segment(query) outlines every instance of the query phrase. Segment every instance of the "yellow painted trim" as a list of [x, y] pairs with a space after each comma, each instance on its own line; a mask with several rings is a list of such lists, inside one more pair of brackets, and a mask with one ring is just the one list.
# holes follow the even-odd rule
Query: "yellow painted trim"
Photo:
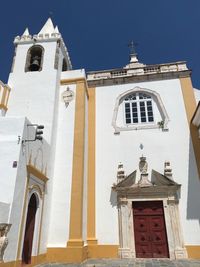
[[[42, 254], [37, 256], [32, 256], [31, 259], [31, 264], [29, 264], [23, 265], [27, 267], [32, 267], [46, 262], [46, 254]], [[20, 267], [22, 266], [22, 262], [21, 260], [19, 261], [20, 260], [16, 261], [8, 262], [4, 263], [0, 263], [0, 267]]]
[[58, 248], [48, 248], [47, 251], [47, 262], [54, 262], [65, 263], [67, 262], [74, 263], [72, 262], [77, 263], [83, 262], [86, 258], [87, 260], [87, 246], [83, 247], [76, 247]]
[[79, 77], [81, 78], [77, 78], [65, 79], [61, 80], [60, 83], [62, 85], [73, 84], [73, 83], [77, 84], [77, 82], [84, 82], [85, 84], [86, 80], [84, 77]]
[[88, 254], [87, 252], [88, 258], [119, 258], [118, 251], [119, 246], [117, 245], [90, 245], [92, 246], [88, 246]]
[[[38, 252], [37, 254], [39, 255], [40, 251], [41, 238], [42, 228], [43, 222], [43, 218], [44, 204], [44, 193], [42, 195], [42, 207], [41, 216], [40, 223], [39, 236], [38, 249], [37, 253]], [[44, 191], [45, 193], [45, 184], [44, 186]]]
[[57, 262], [62, 263], [67, 262], [76, 263], [81, 262], [89, 258], [118, 258], [118, 250], [119, 246], [117, 245], [90, 245], [92, 246], [77, 247], [57, 248], [48, 248], [47, 251], [47, 262]]
[[30, 186], [29, 185], [29, 190], [30, 192], [34, 190], [34, 188], [36, 192], [39, 193], [40, 198], [42, 199], [43, 193], [39, 185], [38, 184], [34, 184]]
[[88, 171], [87, 192], [87, 241], [88, 245], [93, 245], [97, 244], [96, 233], [95, 216], [96, 218], [95, 203], [95, 119], [96, 115], [95, 110], [95, 88], [89, 88], [88, 91], [89, 95], [88, 108]]
[[77, 78], [65, 79], [61, 80], [60, 83], [62, 85], [76, 84], [77, 85], [79, 83], [84, 83], [85, 87], [85, 89], [87, 97], [88, 97], [88, 87], [87, 80], [83, 77], [79, 78]]
[[6, 98], [7, 90], [9, 90], [5, 87], [3, 87], [3, 93], [1, 103], [5, 105], [5, 104], [6, 100], [5, 102]]
[[10, 89], [8, 89], [8, 92], [6, 101], [5, 106], [7, 107], [10, 94]]
[[200, 246], [186, 246], [187, 252], [188, 254], [188, 258], [196, 259], [200, 259]]
[[3, 85], [5, 86], [1, 85], [2, 91], [3, 89], [2, 98], [0, 100], [0, 109], [4, 109], [6, 112], [8, 108], [7, 107], [8, 100], [10, 92], [11, 89], [7, 86]]
[[46, 176], [45, 174], [44, 174], [39, 170], [35, 167], [29, 164], [28, 166], [27, 164], [27, 171], [28, 173], [33, 175], [45, 183], [49, 180]]
[[76, 97], [75, 116], [74, 139], [73, 163], [72, 176], [71, 199], [70, 216], [69, 239], [67, 246], [72, 247], [78, 247], [83, 246], [82, 233], [83, 208], [83, 192], [84, 170], [84, 156], [85, 122], [85, 84], [81, 82], [82, 83], [77, 83], [76, 88]]
[[4, 104], [0, 104], [0, 109], [4, 109], [6, 112], [8, 109]]
[[186, 111], [188, 122], [190, 129], [191, 138], [193, 145], [194, 153], [196, 158], [196, 162], [199, 175], [200, 178], [200, 140], [197, 127], [192, 124], [191, 121], [192, 118], [195, 112], [197, 104], [195, 99], [194, 92], [192, 84], [190, 77], [185, 77], [187, 78], [180, 78], [181, 87]]
[[18, 244], [17, 253], [17, 259], [21, 258], [21, 249], [22, 241], [22, 237], [25, 221], [25, 216], [26, 218], [25, 214], [27, 203], [28, 190], [29, 178], [30, 180], [29, 174], [26, 181], [26, 190], [24, 198], [24, 202], [22, 215], [20, 227], [20, 231]]

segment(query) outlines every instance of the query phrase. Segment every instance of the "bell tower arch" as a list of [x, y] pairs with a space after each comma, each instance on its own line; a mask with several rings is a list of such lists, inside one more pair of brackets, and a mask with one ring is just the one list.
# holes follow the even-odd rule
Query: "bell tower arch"
[[27, 55], [25, 67], [25, 72], [32, 71], [41, 71], [42, 69], [43, 60], [44, 54], [44, 48], [40, 45], [32, 45], [34, 46], [30, 47], [27, 53]]

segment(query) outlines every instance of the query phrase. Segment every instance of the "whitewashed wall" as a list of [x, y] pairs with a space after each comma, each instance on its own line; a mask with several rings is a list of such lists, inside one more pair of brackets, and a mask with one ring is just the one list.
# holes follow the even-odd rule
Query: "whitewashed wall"
[[[40, 141], [30, 142], [22, 142], [22, 140], [30, 139], [34, 135], [35, 129], [26, 125], [31, 123], [24, 117], [5, 117], [0, 119], [0, 170], [1, 175], [0, 178], [0, 203], [4, 209], [3, 210], [3, 214], [0, 215], [0, 221], [13, 224], [8, 235], [9, 240], [9, 244], [6, 250], [4, 260], [7, 261], [12, 261], [16, 259], [21, 226], [27, 181], [27, 172], [26, 167], [29, 162], [41, 171], [46, 166], [49, 152], [49, 148], [44, 140], [42, 144]], [[13, 169], [13, 162], [17, 160], [17, 166]], [[22, 241], [22, 247], [23, 245], [23, 239]]]
[[[117, 165], [121, 161], [124, 165], [125, 170], [127, 175], [138, 168], [139, 158], [142, 155], [146, 156], [149, 166], [149, 172], [153, 169], [163, 174], [164, 169], [164, 163], [166, 160], [171, 162], [174, 180], [178, 183], [182, 184], [180, 204], [180, 215], [186, 244], [191, 244], [200, 243], [199, 232], [200, 234], [199, 221], [199, 215], [194, 218], [190, 218], [187, 201], [190, 196], [190, 206], [197, 201], [192, 195], [188, 196], [188, 181], [191, 183], [194, 190], [199, 190], [200, 186], [192, 147], [189, 134], [189, 130], [185, 110], [179, 79], [158, 81], [99, 87], [96, 88], [96, 212], [97, 238], [100, 244], [118, 244], [118, 222], [117, 209], [114, 196], [111, 192], [111, 186], [116, 180]], [[164, 132], [160, 129], [145, 129], [120, 132], [119, 136], [114, 134], [114, 128], [111, 126], [115, 103], [117, 97], [124, 92], [137, 86], [149, 89], [159, 93], [170, 119], [168, 126], [169, 131]], [[200, 207], [194, 204], [197, 212], [200, 214]], [[141, 151], [140, 144], [143, 144], [144, 147]]]
[[[70, 211], [71, 189], [73, 160], [74, 129], [75, 115], [76, 88], [75, 84], [61, 85], [59, 90], [58, 113], [58, 118], [57, 133], [55, 151], [54, 172], [53, 177], [52, 192], [50, 220], [50, 225], [48, 233], [48, 247], [66, 247], [66, 244], [69, 238]], [[62, 79], [83, 78], [86, 76], [84, 70], [76, 70], [72, 71], [62, 72]], [[61, 96], [63, 92], [68, 88], [73, 91], [74, 95], [74, 99], [70, 102], [68, 106], [66, 107]]]

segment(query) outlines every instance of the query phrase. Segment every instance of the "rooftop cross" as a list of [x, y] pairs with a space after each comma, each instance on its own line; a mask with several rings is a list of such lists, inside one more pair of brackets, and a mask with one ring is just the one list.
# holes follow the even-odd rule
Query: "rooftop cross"
[[136, 54], [136, 45], [137, 47], [138, 43], [133, 42], [133, 39], [128, 45], [128, 46], [130, 49], [130, 55]]

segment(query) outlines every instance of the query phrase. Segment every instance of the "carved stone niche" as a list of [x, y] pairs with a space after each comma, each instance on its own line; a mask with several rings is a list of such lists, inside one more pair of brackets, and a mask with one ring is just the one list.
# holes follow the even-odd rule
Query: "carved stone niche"
[[11, 225], [11, 224], [4, 223], [0, 223], [0, 263], [4, 262], [3, 261], [3, 258], [5, 250], [8, 244], [8, 242], [7, 233], [9, 232]]

